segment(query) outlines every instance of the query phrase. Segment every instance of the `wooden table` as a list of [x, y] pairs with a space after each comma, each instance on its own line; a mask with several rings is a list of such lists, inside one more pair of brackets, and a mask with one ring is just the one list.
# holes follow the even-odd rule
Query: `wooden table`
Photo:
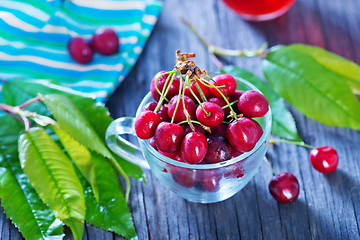
[[[264, 164], [260, 167], [259, 171], [246, 187], [233, 197], [223, 202], [212, 204], [197, 204], [186, 201], [164, 187], [150, 172], [146, 172], [148, 185], [133, 180], [130, 205], [139, 239], [305, 239], [360, 239], [360, 132], [341, 128], [329, 127], [309, 119], [296, 110], [289, 107], [295, 118], [300, 134], [306, 143], [317, 146], [332, 145], [338, 152], [340, 158], [338, 169], [332, 174], [324, 175], [314, 170], [309, 163], [309, 150], [286, 144], [278, 144], [269, 148], [267, 155], [277, 172], [290, 171], [298, 178], [301, 188], [299, 198], [296, 202], [289, 204], [279, 204], [268, 193], [268, 184], [272, 175], [270, 169]], [[356, 0], [298, 0], [286, 15], [274, 21], [262, 23], [251, 23], [244, 21], [226, 7], [220, 0], [194, 0], [190, 1], [166, 0], [160, 18], [138, 62], [129, 75], [108, 101], [108, 106], [113, 117], [134, 116], [138, 104], [149, 89], [150, 81], [155, 73], [164, 69], [169, 70], [173, 68], [176, 48], [186, 52], [196, 52], [196, 63], [209, 71], [216, 71], [216, 67], [210, 59], [208, 52], [180, 21], [178, 16], [182, 15], [192, 22], [198, 30], [209, 42], [222, 47], [234, 49], [255, 49], [267, 42], [272, 46], [278, 44], [304, 43], [323, 47], [360, 64], [360, 2]], [[224, 63], [238, 65], [262, 77], [259, 59], [225, 58]], [[20, 236], [15, 227], [1, 214], [1, 239], [19, 239]], [[87, 225], [84, 239], [121, 239], [123, 238]], [[68, 234], [66, 239], [72, 238]]]

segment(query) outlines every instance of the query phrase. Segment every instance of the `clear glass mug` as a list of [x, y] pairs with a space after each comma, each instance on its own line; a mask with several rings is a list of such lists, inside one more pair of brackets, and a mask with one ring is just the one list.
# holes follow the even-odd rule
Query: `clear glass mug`
[[[224, 162], [213, 164], [198, 164], [192, 165], [174, 160], [163, 155], [158, 152], [149, 144], [148, 140], [138, 139], [140, 148], [124, 139], [121, 135], [126, 134], [131, 134], [136, 136], [134, 128], [134, 124], [135, 118], [129, 117], [124, 117], [114, 120], [109, 126], [106, 133], [106, 140], [110, 149], [123, 158], [138, 165], [144, 169], [149, 169], [162, 184], [189, 201], [201, 203], [212, 203], [222, 201], [227, 199], [234, 195], [247, 185], [247, 184], [254, 176], [263, 160], [268, 147], [268, 143], [271, 130], [271, 110], [269, 109], [268, 113], [263, 117], [257, 119], [263, 130], [263, 134], [254, 148], [250, 151]], [[238, 86], [239, 84], [242, 90], [255, 90], [260, 92], [256, 87], [242, 79], [237, 78]], [[144, 98], [138, 108], [136, 115], [138, 115], [147, 103], [153, 101], [150, 91]]]

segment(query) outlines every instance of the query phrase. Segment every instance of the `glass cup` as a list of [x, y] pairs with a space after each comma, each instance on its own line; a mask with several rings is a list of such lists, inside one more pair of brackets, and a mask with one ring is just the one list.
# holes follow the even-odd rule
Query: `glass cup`
[[290, 8], [294, 4], [295, 0], [222, 0], [226, 5], [232, 9], [241, 17], [246, 20], [251, 21], [266, 21], [274, 19], [286, 13]]
[[[134, 124], [135, 118], [129, 117], [123, 117], [113, 121], [109, 126], [106, 133], [106, 141], [111, 150], [123, 158], [140, 166], [144, 169], [150, 169], [155, 176], [162, 184], [189, 201], [201, 203], [212, 203], [222, 201], [229, 198], [241, 190], [254, 176], [263, 160], [268, 147], [268, 143], [271, 131], [271, 110], [269, 110], [265, 116], [257, 119], [263, 130], [263, 135], [252, 150], [232, 159], [220, 163], [210, 164], [197, 164], [193, 165], [177, 161], [167, 157], [156, 151], [150, 144], [148, 140], [144, 140], [138, 139], [140, 148], [126, 140], [120, 135], [127, 134], [135, 135]], [[260, 92], [256, 87], [242, 79], [237, 78], [238, 86], [240, 85], [241, 90], [255, 90]], [[153, 101], [150, 91], [144, 98], [138, 108], [136, 115], [138, 115], [147, 103]]]

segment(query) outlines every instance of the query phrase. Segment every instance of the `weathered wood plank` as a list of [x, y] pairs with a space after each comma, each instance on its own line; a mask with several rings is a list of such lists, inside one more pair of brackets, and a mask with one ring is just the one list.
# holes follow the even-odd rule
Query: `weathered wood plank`
[[[129, 203], [139, 239], [359, 239], [360, 207], [360, 149], [358, 145], [360, 141], [359, 131], [329, 127], [306, 118], [301, 113], [290, 107], [294, 115], [301, 135], [306, 142], [316, 146], [329, 144], [337, 148], [340, 158], [338, 170], [334, 174], [324, 175], [315, 171], [308, 161], [309, 150], [290, 145], [280, 144], [270, 147], [267, 155], [277, 172], [290, 171], [299, 179], [301, 187], [299, 199], [294, 203], [285, 205], [277, 203], [268, 192], [268, 183], [272, 175], [267, 166], [263, 164], [254, 178], [242, 191], [230, 199], [217, 204], [199, 204], [188, 202], [167, 189], [148, 171], [146, 178], [148, 185], [132, 180], [132, 190]], [[212, 73], [218, 68], [209, 58], [207, 51], [179, 20], [178, 15], [186, 16], [209, 42], [223, 47], [235, 49], [256, 49], [266, 40], [271, 45], [299, 42], [324, 47], [352, 60], [360, 62], [360, 27], [359, 2], [354, 0], [335, 0], [331, 2], [324, 0], [298, 0], [288, 14], [277, 20], [265, 23], [251, 23], [243, 21], [220, 1], [210, 0], [205, 4], [200, 0], [188, 1], [166, 0], [159, 21], [134, 69], [109, 100], [107, 104], [113, 117], [133, 116], [143, 96], [147, 93], [153, 75], [160, 70], [173, 68], [175, 50], [196, 52], [199, 65]], [[224, 58], [224, 63], [236, 64], [261, 76], [260, 59]], [[121, 237], [86, 224], [84, 239], [124, 239]], [[1, 239], [20, 239], [20, 234], [1, 213], [0, 223]], [[73, 239], [67, 228], [65, 239]]]

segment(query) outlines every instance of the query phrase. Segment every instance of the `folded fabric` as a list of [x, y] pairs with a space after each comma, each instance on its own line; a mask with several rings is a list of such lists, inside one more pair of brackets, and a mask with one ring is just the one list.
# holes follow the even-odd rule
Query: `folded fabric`
[[[154, 0], [137, 0], [133, 1], [119, 0], [41, 0], [0, 0], [0, 79], [8, 81], [15, 78], [38, 79], [49, 79], [57, 81], [62, 85], [76, 90], [93, 94], [100, 101], [105, 101], [109, 95], [127, 75], [138, 58], [156, 22], [163, 2]], [[112, 28], [118, 34], [120, 41], [120, 48], [117, 54], [110, 56], [103, 56], [95, 53], [93, 60], [87, 64], [80, 64], [74, 61], [70, 56], [67, 49], [67, 45], [71, 38], [79, 36], [90, 40], [95, 31], [101, 28]]]

